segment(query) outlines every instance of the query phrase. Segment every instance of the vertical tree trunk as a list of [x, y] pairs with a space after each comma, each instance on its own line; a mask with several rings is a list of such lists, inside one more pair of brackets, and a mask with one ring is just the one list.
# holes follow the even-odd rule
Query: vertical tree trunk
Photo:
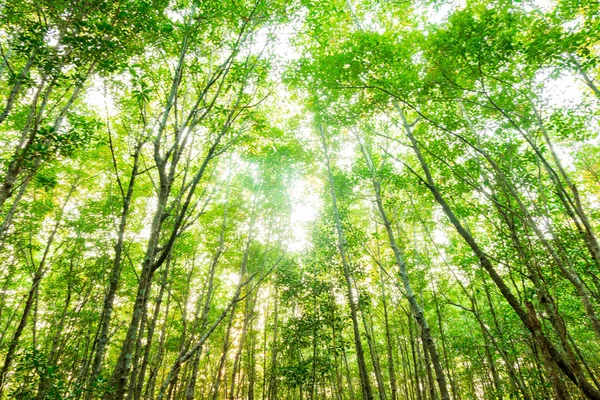
[[421, 331], [421, 342], [425, 367], [427, 378], [427, 387], [429, 392], [429, 396], [430, 400], [436, 400], [436, 393], [434, 380], [433, 376], [433, 372], [431, 368], [431, 362], [430, 355], [428, 349], [425, 345], [425, 341]]
[[433, 296], [436, 309], [437, 320], [438, 324], [438, 328], [440, 332], [440, 336], [446, 372], [449, 381], [453, 399], [460, 400], [459, 392], [456, 387], [455, 380], [452, 372], [450, 368], [451, 363], [450, 363], [447, 351], [446, 340], [442, 318], [442, 314], [439, 305], [436, 293], [434, 290]]
[[351, 282], [349, 262], [346, 253], [346, 241], [337, 205], [334, 183], [329, 154], [323, 129], [319, 122], [318, 127], [324, 153], [333, 211], [338, 240], [338, 249], [342, 260], [343, 272], [346, 285], [347, 295], [351, 312], [351, 317], [353, 325], [353, 331], [361, 384], [362, 395], [364, 400], [373, 400], [372, 392], [366, 365], [363, 348], [361, 340], [358, 321], [357, 302], [354, 295], [352, 282]]
[[381, 299], [383, 307], [384, 317], [384, 321], [386, 344], [388, 367], [389, 374], [390, 378], [391, 396], [392, 400], [397, 400], [397, 379], [395, 369], [395, 363], [393, 351], [393, 344], [390, 330], [388, 313], [386, 295], [384, 284], [383, 274], [380, 269], [380, 281]]
[[273, 330], [273, 336], [271, 348], [270, 373], [270, 377], [268, 387], [268, 396], [269, 400], [277, 400], [278, 393], [277, 376], [278, 343], [279, 327], [279, 308], [278, 289], [276, 286], [275, 293], [275, 300], [273, 316], [274, 321]]
[[252, 334], [250, 340], [250, 349], [248, 358], [247, 367], [250, 369], [249, 374], [248, 381], [247, 400], [254, 400], [255, 396], [256, 367], [256, 338], [254, 334]]
[[[329, 304], [331, 311], [330, 319], [331, 325], [332, 348], [337, 349], [339, 348], [338, 339], [338, 334], [342, 334], [336, 328], [335, 324], [336, 318], [336, 307], [333, 294], [333, 290], [334, 289], [330, 288], [329, 293]], [[341, 398], [344, 392], [343, 385], [343, 379], [341, 375], [340, 368], [340, 361], [339, 352], [337, 350], [333, 351], [334, 361], [334, 367], [336, 379], [336, 385], [339, 396]], [[353, 397], [352, 389], [350, 386], [350, 393]], [[341, 340], [343, 341], [343, 337]], [[315, 351], [316, 349], [312, 350]]]
[[363, 324], [371, 358], [378, 388], [378, 393], [381, 400], [386, 400], [387, 398], [385, 390], [385, 386], [383, 380], [379, 359], [376, 347], [374, 342], [372, 329], [371, 329], [362, 309], [360, 311], [361, 317]]
[[[143, 350], [142, 338], [147, 326], [148, 320], [148, 310], [146, 306], [143, 310], [142, 316], [140, 324], [139, 332], [135, 346], [134, 354], [133, 356], [131, 373], [129, 378], [130, 384], [128, 390], [128, 399], [133, 399], [137, 390], [137, 380], [139, 372], [139, 360]], [[149, 290], [146, 295], [147, 297], [145, 301], [148, 304], [148, 297], [151, 295]]]
[[349, 389], [350, 399], [353, 400], [355, 399], [355, 395], [354, 391], [353, 382], [350, 372], [346, 353], [345, 346], [342, 346], [342, 352], [345, 370], [346, 379], [348, 384]]
[[[236, 379], [239, 371], [240, 359], [245, 343], [248, 330], [253, 320], [254, 306], [254, 297], [249, 295], [246, 300], [243, 325], [240, 339], [238, 344], [238, 348], [235, 355], [233, 364], [232, 368], [231, 381], [229, 395], [229, 400], [234, 400], [236, 389]], [[240, 385], [237, 387], [241, 386], [242, 379], [239, 379]]]
[[[53, 336], [48, 362], [49, 367], [55, 368], [56, 366], [59, 354], [58, 353], [61, 339], [65, 326], [68, 310], [71, 304], [72, 290], [72, 281], [69, 281], [67, 285], [67, 293], [61, 315], [55, 328], [55, 332]], [[48, 374], [40, 374], [40, 382], [35, 400], [44, 400], [52, 382], [50, 380]], [[73, 273], [73, 262], [71, 262], [70, 267], [69, 274]]]
[[[312, 400], [315, 398], [316, 384], [316, 370], [317, 348], [317, 326], [313, 322], [312, 331], [312, 354], [311, 373], [310, 380], [311, 384], [309, 396], [309, 399]], [[313, 297], [313, 306], [316, 310], [316, 305], [315, 296], [311, 296]]]
[[421, 333], [423, 340], [423, 345], [427, 347], [427, 352], [431, 359], [435, 373], [442, 400], [450, 400], [450, 396], [448, 390], [445, 375], [435, 343], [431, 334], [431, 330], [425, 317], [424, 312], [417, 300], [411, 285], [408, 275], [406, 264], [401, 250], [396, 241], [391, 222], [384, 208], [381, 193], [381, 182], [376, 172], [368, 150], [362, 141], [359, 139], [362, 152], [370, 172], [377, 208], [384, 225], [390, 245], [393, 251], [396, 263], [398, 267], [406, 296], [413, 314], [421, 329]]
[[139, 334], [139, 329], [142, 315], [146, 306], [147, 294], [151, 288], [152, 277], [154, 272], [153, 265], [158, 245], [163, 216], [169, 192], [169, 185], [165, 182], [161, 182], [157, 205], [153, 218], [150, 233], [139, 279], [137, 291], [134, 303], [132, 316], [113, 373], [109, 382], [115, 388], [114, 392], [108, 392], [102, 397], [106, 400], [119, 400], [123, 399], [126, 392], [130, 371], [134, 355], [133, 352], [135, 343]]
[[410, 340], [412, 358], [414, 374], [414, 386], [417, 400], [421, 400], [423, 397], [421, 390], [420, 376], [419, 367], [419, 362], [417, 357], [416, 344], [416, 338], [413, 333], [412, 322], [412, 318], [407, 315], [408, 326], [409, 334], [409, 342]]
[[170, 268], [171, 258], [170, 256], [167, 260], [163, 274], [152, 317], [147, 331], [146, 342], [144, 346], [144, 353], [138, 377], [136, 381], [134, 394], [133, 398], [136, 400], [140, 399], [144, 383], [147, 368], [150, 361], [150, 353], [152, 349], [154, 334], [158, 320], [163, 297], [168, 283], [168, 276]]
[[[167, 324], [163, 322], [161, 329], [159, 340], [155, 356], [151, 364], [148, 381], [145, 391], [145, 396], [150, 398], [154, 398], [154, 394], [156, 382], [158, 375], [159, 370], [163, 360], [165, 351], [164, 346], [166, 338], [167, 328]], [[167, 289], [168, 292], [167, 297], [167, 301], [165, 307], [165, 320], [168, 320], [170, 310], [171, 296], [170, 290]], [[171, 287], [171, 282], [169, 282], [167, 287]]]
[[415, 399], [415, 395], [413, 385], [414, 381], [412, 377], [410, 365], [410, 358], [408, 354], [408, 349], [406, 345], [406, 339], [404, 333], [404, 327], [402, 327], [401, 338], [398, 344], [400, 355], [401, 360], [399, 365], [402, 365], [402, 372], [404, 395], [406, 399]]
[[[226, 199], [223, 208], [223, 218], [219, 238], [219, 242], [216, 250], [211, 260], [208, 272], [204, 302], [199, 323], [199, 332], [204, 332], [208, 324], [208, 316], [213, 296], [215, 272], [221, 256], [225, 248], [225, 233], [227, 225], [227, 206], [229, 199], [229, 183], [228, 181], [225, 195]], [[199, 350], [194, 357], [191, 376], [187, 386], [186, 395], [186, 400], [193, 400], [197, 378], [199, 370], [199, 365], [202, 349]]]
[[[141, 143], [136, 146], [134, 154], [133, 167], [131, 172], [126, 194], [123, 198], [123, 205], [117, 235], [117, 241], [115, 245], [115, 253], [111, 270], [108, 290], [104, 300], [103, 310], [100, 318], [99, 327], [99, 335], [95, 347], [96, 349], [88, 384], [91, 389], [94, 386], [100, 372], [108, 341], [108, 337], [116, 293], [118, 288], [121, 271], [122, 252], [123, 252], [126, 227], [131, 205], [136, 178], [138, 173], [139, 159], [142, 145]], [[86, 400], [91, 400], [93, 394], [93, 390], [88, 390], [86, 394]]]

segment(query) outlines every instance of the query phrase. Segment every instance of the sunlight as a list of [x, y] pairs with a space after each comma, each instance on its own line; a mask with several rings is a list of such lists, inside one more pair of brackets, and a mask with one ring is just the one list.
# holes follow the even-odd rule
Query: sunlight
[[49, 29], [45, 36], [45, 38], [46, 44], [50, 47], [56, 47], [59, 43], [59, 33], [58, 29], [54, 28], [50, 28], [52, 29]]
[[454, 0], [452, 1], [443, 2], [439, 3], [433, 2], [423, 5], [418, 6], [417, 9], [421, 9], [424, 13], [426, 17], [426, 22], [433, 24], [440, 24], [446, 21], [449, 16], [454, 12], [463, 9], [466, 5], [466, 0]]
[[95, 109], [98, 113], [104, 117], [107, 113], [109, 117], [113, 117], [118, 113], [112, 96], [106, 92], [107, 90], [103, 80], [99, 77], [95, 77], [89, 81], [92, 83], [87, 87], [85, 94], [85, 100], [88, 105]]
[[290, 218], [290, 224], [292, 231], [292, 238], [288, 245], [288, 250], [294, 252], [300, 252], [306, 249], [310, 244], [309, 231], [310, 225], [316, 218], [322, 206], [321, 200], [318, 194], [315, 190], [315, 181], [310, 182], [305, 179], [297, 178], [288, 193], [292, 203], [292, 210]]

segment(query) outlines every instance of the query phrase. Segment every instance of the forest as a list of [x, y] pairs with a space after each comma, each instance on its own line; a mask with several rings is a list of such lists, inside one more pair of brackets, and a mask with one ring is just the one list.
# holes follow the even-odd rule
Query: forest
[[600, 2], [590, 0], [0, 0], [0, 399], [205, 400], [420, 400], [519, 399], [600, 400]]

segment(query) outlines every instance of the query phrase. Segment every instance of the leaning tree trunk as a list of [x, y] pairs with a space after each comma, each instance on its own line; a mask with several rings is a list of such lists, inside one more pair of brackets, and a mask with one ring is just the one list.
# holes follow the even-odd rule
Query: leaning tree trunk
[[490, 259], [471, 234], [463, 225], [444, 198], [436, 185], [427, 163], [421, 152], [419, 143], [412, 134], [412, 128], [400, 107], [396, 104], [403, 122], [403, 127], [425, 176], [424, 182], [452, 224], [479, 260], [480, 264], [489, 275], [511, 307], [539, 345], [547, 351], [553, 363], [591, 400], [600, 400], [600, 390], [591, 385], [581, 372], [579, 366], [564, 358], [547, 336], [543, 332], [540, 325], [522, 306], [496, 270]]
[[77, 185], [75, 182], [71, 187], [60, 209], [53, 228], [47, 241], [42, 257], [34, 274], [31, 286], [27, 294], [24, 309], [18, 325], [8, 346], [3, 366], [0, 372], [0, 398], [2, 398], [7, 376], [9, 372], [22, 335], [28, 322], [29, 316], [33, 308], [40, 282], [47, 271], [47, 263], [49, 254], [59, 228], [62, 222], [62, 218], [67, 204]]

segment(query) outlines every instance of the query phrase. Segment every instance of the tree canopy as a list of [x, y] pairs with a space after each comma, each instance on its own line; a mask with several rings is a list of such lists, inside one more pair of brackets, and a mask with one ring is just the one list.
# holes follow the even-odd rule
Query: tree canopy
[[329, 0], [114, 0], [4, 0], [0, 8], [0, 399], [70, 399], [343, 400], [600, 399], [600, 3], [593, 0]]

